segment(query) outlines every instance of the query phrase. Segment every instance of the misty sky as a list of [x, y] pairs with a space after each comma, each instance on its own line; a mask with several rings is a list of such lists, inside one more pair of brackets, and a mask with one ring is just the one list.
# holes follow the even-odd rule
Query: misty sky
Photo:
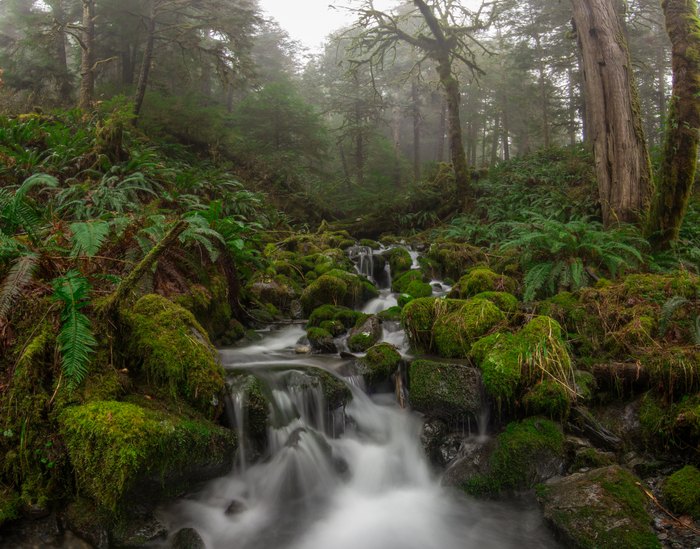
[[[338, 6], [347, 5], [351, 3], [347, 1], [319, 0], [259, 0], [260, 5], [267, 14], [277, 20], [281, 27], [287, 31], [292, 39], [298, 40], [312, 51], [319, 51], [324, 38], [333, 31], [352, 22], [353, 16], [341, 7], [334, 9], [329, 7], [329, 3]], [[375, 7], [379, 9], [388, 9], [398, 4], [398, 0], [375, 0]]]

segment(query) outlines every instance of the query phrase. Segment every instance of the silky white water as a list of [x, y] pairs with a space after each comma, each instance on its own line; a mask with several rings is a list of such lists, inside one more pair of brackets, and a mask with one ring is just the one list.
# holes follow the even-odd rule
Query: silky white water
[[235, 466], [231, 475], [210, 482], [200, 490], [160, 511], [160, 517], [173, 533], [184, 527], [195, 528], [209, 548], [264, 549], [373, 549], [544, 548], [557, 546], [543, 525], [535, 506], [475, 501], [441, 486], [437, 475], [431, 470], [420, 444], [421, 421], [417, 414], [396, 407], [393, 394], [369, 396], [353, 383], [349, 383], [353, 395], [344, 412], [329, 414], [314, 368], [322, 367], [330, 371], [349, 371], [349, 363], [336, 356], [294, 356], [293, 347], [302, 330], [296, 326], [268, 334], [264, 341], [244, 348], [222, 351], [223, 364], [253, 373], [269, 390], [272, 411], [266, 456], [254, 463]]

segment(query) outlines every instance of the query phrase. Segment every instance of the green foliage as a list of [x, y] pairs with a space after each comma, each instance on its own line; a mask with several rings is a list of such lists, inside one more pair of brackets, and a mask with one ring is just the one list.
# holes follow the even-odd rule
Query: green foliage
[[69, 225], [72, 234], [71, 238], [73, 245], [71, 252], [71, 256], [76, 257], [83, 255], [90, 257], [96, 255], [99, 250], [102, 246], [110, 231], [110, 222], [97, 220], [89, 222], [74, 222]]
[[482, 299], [469, 299], [457, 311], [436, 318], [433, 327], [433, 338], [435, 348], [440, 356], [451, 358], [466, 358], [469, 354], [472, 344], [504, 322], [506, 316], [490, 301]]
[[57, 341], [62, 359], [62, 371], [70, 389], [74, 389], [82, 383], [87, 374], [91, 355], [97, 345], [90, 320], [81, 310], [87, 305], [90, 289], [89, 282], [78, 272], [73, 270], [53, 281], [54, 292], [52, 298], [63, 303], [63, 309], [61, 313], [61, 328], [57, 336]]
[[636, 228], [628, 227], [605, 230], [599, 222], [584, 219], [562, 222], [531, 213], [531, 221], [524, 223], [514, 223], [509, 238], [500, 245], [502, 250], [517, 249], [519, 264], [524, 273], [524, 300], [531, 301], [537, 297], [547, 297], [568, 289], [575, 290], [590, 284], [591, 273], [612, 277], [638, 267], [644, 262], [643, 252], [648, 246]]
[[11, 267], [0, 288], [0, 319], [6, 318], [21, 295], [23, 291], [31, 281], [37, 269], [39, 257], [33, 253], [26, 253], [18, 258]]

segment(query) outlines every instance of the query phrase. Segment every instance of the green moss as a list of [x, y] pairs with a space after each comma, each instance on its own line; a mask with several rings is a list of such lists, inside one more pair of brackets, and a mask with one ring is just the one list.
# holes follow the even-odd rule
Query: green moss
[[[496, 495], [505, 491], [524, 490], [532, 487], [541, 480], [537, 467], [543, 467], [546, 462], [559, 462], [563, 460], [565, 438], [559, 426], [551, 421], [539, 418], [529, 418], [522, 421], [508, 424], [504, 432], [498, 435], [496, 447], [489, 459], [488, 473], [471, 479], [462, 487], [471, 495]], [[556, 474], [556, 467], [553, 467], [552, 475]]]
[[116, 509], [127, 492], [144, 478], [154, 475], [164, 479], [187, 469], [194, 463], [224, 463], [230, 458], [235, 444], [233, 432], [204, 421], [184, 419], [166, 413], [149, 410], [133, 404], [113, 401], [101, 401], [65, 409], [59, 419], [60, 427], [76, 476], [79, 487], [98, 504], [107, 508]]
[[527, 359], [525, 363], [526, 368], [523, 373], [528, 384], [547, 378], [555, 380], [568, 390], [571, 395], [575, 395], [575, 383], [571, 360], [566, 343], [563, 338], [563, 330], [557, 321], [548, 316], [536, 316], [517, 334], [528, 344]]
[[381, 244], [379, 242], [369, 239], [362, 239], [358, 242], [360, 246], [365, 246], [370, 248], [373, 250], [377, 250], [381, 248]]
[[455, 298], [465, 299], [484, 292], [501, 292], [514, 293], [517, 288], [517, 284], [514, 279], [505, 275], [501, 275], [494, 273], [490, 268], [483, 266], [471, 268], [465, 275], [461, 277], [457, 283], [452, 289], [449, 296]]
[[645, 442], [649, 448], [657, 449], [661, 447], [679, 452], [689, 452], [695, 459], [700, 458], [700, 393], [683, 397], [679, 402], [670, 403], [655, 393], [649, 392], [643, 396], [639, 412], [639, 418]]
[[397, 278], [402, 274], [410, 270], [413, 263], [409, 252], [404, 248], [400, 247], [396, 247], [389, 250], [383, 254], [389, 263], [391, 270], [392, 277]]
[[687, 465], [673, 474], [663, 483], [663, 494], [671, 510], [678, 514], [689, 515], [696, 519], [700, 519], [700, 470], [692, 465]]
[[507, 332], [492, 334], [475, 342], [471, 350], [471, 355], [481, 370], [484, 386], [488, 394], [495, 398], [499, 404], [509, 403], [515, 395], [521, 379], [522, 371], [522, 364], [527, 354], [528, 350], [526, 342], [521, 338]]
[[360, 359], [360, 367], [366, 382], [370, 386], [377, 383], [388, 380], [396, 371], [401, 361], [401, 356], [396, 347], [388, 343], [384, 342], [373, 345], [368, 349], [366, 355]]
[[645, 496], [637, 485], [638, 480], [633, 475], [615, 465], [569, 476], [543, 487], [538, 493], [538, 497], [545, 507], [545, 516], [561, 534], [567, 546], [572, 546], [590, 549], [613, 547], [631, 547], [643, 549], [657, 549], [661, 547], [657, 538], [651, 527], [651, 518], [645, 508]]
[[381, 322], [376, 315], [368, 315], [358, 320], [355, 327], [351, 331], [347, 343], [351, 352], [364, 352], [377, 343], [381, 338], [383, 332]]
[[691, 347], [665, 346], [661, 347], [655, 342], [655, 346], [648, 351], [636, 357], [650, 378], [650, 386], [656, 388], [664, 393], [669, 400], [675, 400], [684, 395], [690, 395], [700, 391], [700, 348], [696, 346]]
[[313, 281], [301, 294], [301, 301], [305, 314], [309, 314], [318, 307], [325, 304], [340, 305], [351, 307], [358, 306], [365, 301], [377, 296], [378, 292], [373, 285], [357, 275], [337, 269], [333, 269]]
[[414, 360], [409, 367], [409, 399], [413, 408], [430, 416], [442, 419], [455, 424], [466, 421], [470, 416], [478, 414], [481, 408], [480, 383], [477, 370], [467, 366], [426, 360]]
[[418, 280], [413, 280], [408, 286], [405, 292], [414, 298], [429, 297], [432, 295], [432, 288], [430, 284], [422, 282]]
[[482, 299], [472, 299], [465, 302], [463, 306], [455, 312], [437, 318], [433, 326], [433, 338], [436, 350], [441, 356], [451, 358], [466, 358], [469, 354], [472, 344], [505, 321], [504, 315], [492, 302]]
[[597, 385], [595, 377], [592, 373], [580, 370], [575, 370], [574, 374], [574, 378], [576, 386], [576, 390], [578, 397], [582, 402], [587, 403], [593, 399]]
[[404, 307], [415, 299], [412, 295], [406, 294], [400, 294], [397, 299], [397, 304], [399, 308], [404, 308]]
[[474, 297], [478, 299], [487, 299], [493, 303], [503, 312], [509, 315], [516, 313], [518, 311], [519, 303], [516, 297], [510, 293], [497, 291], [486, 291], [476, 294]]
[[410, 343], [413, 348], [419, 351], [427, 351], [432, 348], [433, 338], [432, 329], [436, 318], [455, 311], [463, 305], [465, 301], [430, 297], [416, 299], [407, 304], [402, 311], [401, 320], [402, 324], [406, 331]]
[[570, 397], [566, 388], [554, 381], [545, 379], [531, 387], [525, 394], [523, 398], [523, 404], [528, 414], [533, 415], [540, 415], [557, 420], [565, 420], [568, 416], [570, 408]]
[[[423, 275], [421, 271], [415, 270], [409, 270], [409, 271], [396, 278], [392, 282], [392, 291], [399, 293], [408, 293], [408, 287], [412, 282], [417, 281], [423, 282]], [[413, 296], [416, 297], [423, 297], [421, 296]]]
[[455, 280], [459, 279], [465, 272], [469, 268], [475, 265], [486, 262], [487, 258], [485, 254], [480, 248], [465, 244], [446, 242], [432, 244], [426, 257], [438, 266], [438, 272], [432, 273], [436, 276], [444, 279], [449, 278]]
[[4, 487], [0, 487], [0, 527], [6, 522], [19, 518], [20, 506], [21, 502], [18, 494], [9, 488]]
[[337, 350], [332, 333], [322, 328], [316, 328], [312, 327], [307, 329], [307, 337], [312, 349], [315, 351], [323, 353], [335, 353]]
[[394, 306], [378, 313], [379, 318], [383, 321], [387, 321], [400, 322], [401, 319], [402, 307], [398, 306]]
[[148, 382], [167, 391], [171, 399], [183, 399], [209, 417], [215, 417], [223, 410], [219, 399], [224, 389], [223, 369], [218, 362], [217, 356], [206, 334], [190, 312], [159, 295], [149, 294], [139, 299], [133, 307], [122, 311], [122, 319], [131, 332], [128, 341], [128, 356], [131, 362], [140, 364]]
[[344, 334], [347, 330], [341, 321], [337, 320], [327, 320], [321, 322], [319, 328], [327, 331], [334, 337]]
[[577, 471], [585, 468], [592, 469], [609, 466], [613, 464], [613, 459], [607, 454], [601, 452], [594, 448], [590, 447], [588, 448], [584, 448], [576, 453], [576, 456], [570, 470]]

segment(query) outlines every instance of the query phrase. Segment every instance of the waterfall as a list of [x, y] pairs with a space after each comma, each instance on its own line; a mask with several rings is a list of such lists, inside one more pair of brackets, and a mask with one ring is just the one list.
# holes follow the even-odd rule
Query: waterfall
[[374, 262], [373, 251], [371, 247], [367, 246], [356, 245], [348, 248], [347, 252], [349, 257], [354, 263], [358, 273], [366, 277], [374, 282], [375, 281], [374, 274]]

